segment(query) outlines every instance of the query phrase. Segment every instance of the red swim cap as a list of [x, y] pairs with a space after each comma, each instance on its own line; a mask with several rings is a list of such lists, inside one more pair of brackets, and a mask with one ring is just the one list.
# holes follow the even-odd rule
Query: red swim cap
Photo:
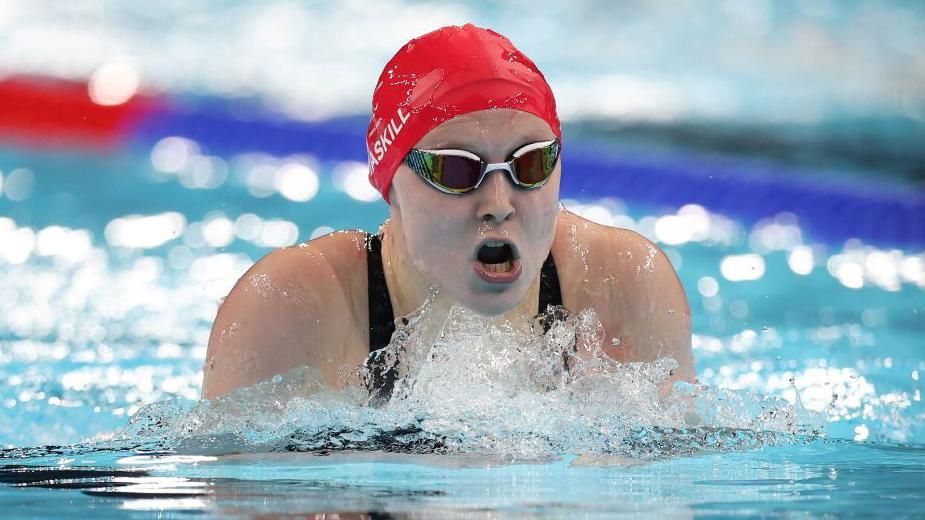
[[370, 173], [370, 182], [382, 193], [386, 203], [394, 174], [406, 155], [425, 134], [442, 123], [462, 114], [485, 109], [506, 108], [524, 111], [543, 118], [561, 141], [561, 132], [553, 94], [543, 75], [532, 61], [517, 49], [508, 39], [493, 31], [467, 24], [442, 28], [410, 41], [397, 52], [383, 69], [374, 92], [372, 106], [373, 112], [367, 135]]

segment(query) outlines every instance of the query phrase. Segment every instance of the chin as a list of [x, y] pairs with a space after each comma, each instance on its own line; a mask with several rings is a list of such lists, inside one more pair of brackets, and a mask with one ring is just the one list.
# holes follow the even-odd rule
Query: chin
[[517, 307], [524, 295], [517, 287], [511, 287], [507, 290], [502, 292], [472, 294], [467, 302], [461, 302], [470, 310], [484, 317], [495, 317], [500, 316], [512, 310]]
[[515, 306], [486, 304], [484, 302], [479, 305], [471, 306], [465, 306], [470, 310], [483, 317], [488, 318], [494, 318], [502, 315], [514, 308]]

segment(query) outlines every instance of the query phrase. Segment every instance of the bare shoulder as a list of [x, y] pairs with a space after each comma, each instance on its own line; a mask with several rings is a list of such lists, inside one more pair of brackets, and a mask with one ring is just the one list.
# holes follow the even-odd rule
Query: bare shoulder
[[669, 274], [676, 279], [674, 268], [662, 250], [652, 242], [635, 231], [599, 224], [567, 211], [561, 211], [553, 251], [558, 263], [579, 265], [586, 274], [587, 285], [594, 286], [608, 280], [620, 280], [624, 289], [642, 289], [646, 282]]
[[292, 247], [273, 251], [259, 261], [239, 279], [219, 309], [211, 331], [203, 382], [203, 398], [212, 398], [307, 364], [321, 369], [330, 384], [337, 384], [341, 367], [359, 355], [350, 349], [361, 341], [350, 336], [363, 328], [350, 325], [365, 313], [359, 308], [355, 294], [365, 290], [365, 234], [361, 232], [338, 232]]
[[614, 357], [623, 360], [648, 361], [663, 357], [674, 357], [681, 365], [678, 378], [693, 380], [693, 361], [690, 350], [690, 311], [685, 292], [674, 268], [664, 251], [645, 237], [631, 230], [597, 224], [564, 210], [560, 215], [559, 228], [553, 252], [557, 265], [564, 264], [563, 291], [571, 295], [576, 308], [594, 308], [612, 339], [618, 339], [619, 351], [614, 350]]

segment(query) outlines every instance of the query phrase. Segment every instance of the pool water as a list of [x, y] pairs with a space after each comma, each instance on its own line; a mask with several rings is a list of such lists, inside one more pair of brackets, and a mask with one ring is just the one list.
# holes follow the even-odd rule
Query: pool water
[[347, 453], [322, 456], [305, 454], [211, 457], [109, 453], [86, 457], [93, 468], [84, 473], [72, 462], [33, 470], [5, 470], [0, 477], [21, 487], [3, 490], [0, 500], [7, 512], [37, 513], [58, 516], [78, 508], [107, 516], [143, 511], [210, 512], [220, 517], [315, 512], [392, 513], [394, 517], [459, 517], [474, 518], [503, 516], [591, 517], [668, 515], [673, 517], [813, 514], [838, 514], [916, 516], [923, 514], [921, 481], [925, 475], [925, 455], [921, 448], [832, 440], [752, 451], [676, 458], [644, 466], [576, 467], [572, 456], [549, 462], [514, 463], [475, 457]]
[[[365, 164], [314, 156], [231, 153], [212, 155], [202, 144], [176, 136], [109, 152], [36, 152], [13, 148], [0, 149], [0, 433], [0, 508], [18, 515], [60, 516], [82, 507], [102, 517], [129, 516], [139, 511], [250, 516], [265, 513], [349, 512], [403, 516], [521, 516], [586, 517], [622, 515], [721, 516], [843, 513], [912, 516], [925, 513], [925, 411], [921, 399], [925, 362], [925, 256], [916, 244], [832, 240], [812, 235], [797, 214], [773, 212], [758, 220], [720, 214], [698, 205], [671, 207], [571, 191], [562, 205], [593, 220], [638, 230], [665, 248], [687, 292], [693, 315], [693, 342], [705, 424], [687, 428], [623, 402], [613, 403], [623, 416], [590, 409], [606, 428], [539, 433], [539, 427], [557, 419], [556, 401], [528, 395], [532, 410], [505, 408], [490, 420], [530, 426], [503, 437], [473, 416], [461, 421], [471, 434], [493, 440], [487, 449], [442, 450], [411, 443], [447, 426], [434, 426], [436, 415], [408, 419], [424, 429], [411, 431], [386, 409], [381, 416], [397, 421], [392, 431], [353, 429], [370, 412], [345, 398], [273, 405], [276, 415], [247, 421], [247, 414], [281, 395], [265, 389], [214, 408], [197, 404], [209, 330], [220, 298], [253, 262], [268, 251], [341, 228], [376, 229], [388, 212], [365, 184]], [[217, 415], [238, 406], [236, 420], [217, 425]], [[327, 431], [338, 443], [311, 444]], [[786, 421], [769, 420], [765, 412], [779, 413]]]

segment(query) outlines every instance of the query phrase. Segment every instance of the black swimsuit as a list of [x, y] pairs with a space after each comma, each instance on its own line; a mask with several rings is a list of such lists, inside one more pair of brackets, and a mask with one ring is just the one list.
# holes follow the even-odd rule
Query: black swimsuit
[[[388, 345], [395, 330], [394, 315], [382, 262], [381, 247], [381, 236], [367, 234], [367, 240], [369, 331], [369, 348], [372, 353]], [[548, 330], [556, 319], [563, 317], [561, 312], [545, 314], [549, 306], [560, 309], [562, 305], [562, 297], [555, 263], [550, 252], [541, 269], [538, 314], [543, 315], [542, 322], [544, 332]], [[385, 368], [383, 360], [371, 355], [366, 364], [368, 371], [367, 385], [372, 395], [382, 400], [387, 400], [392, 393], [397, 375], [395, 367]]]

